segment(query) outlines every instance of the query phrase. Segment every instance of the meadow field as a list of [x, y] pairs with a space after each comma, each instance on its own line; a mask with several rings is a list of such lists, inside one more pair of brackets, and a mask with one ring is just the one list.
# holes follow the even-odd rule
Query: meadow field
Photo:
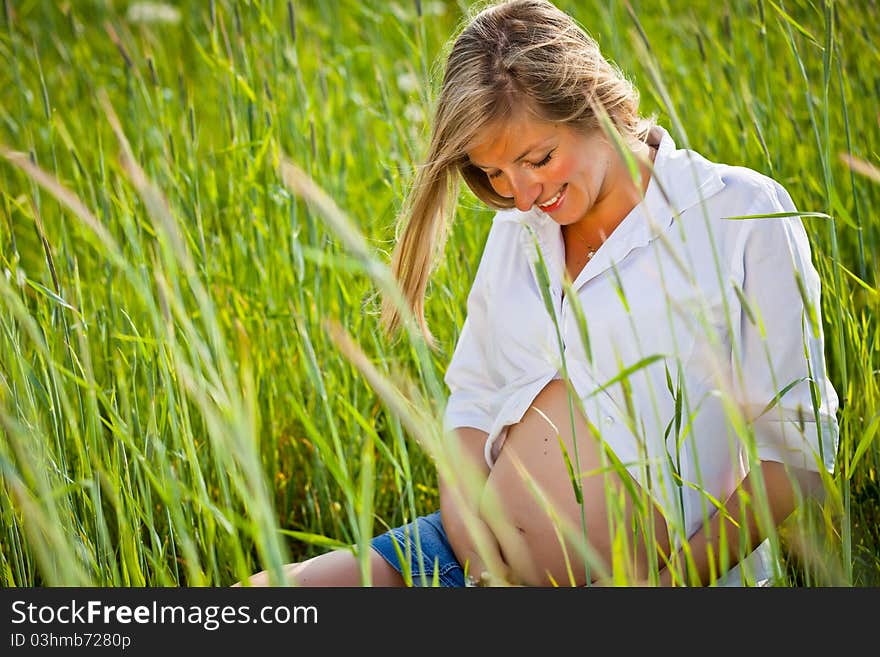
[[[0, 586], [226, 586], [254, 572], [346, 545], [364, 546], [374, 534], [437, 508], [437, 473], [420, 434], [432, 434], [444, 404], [443, 374], [463, 321], [466, 298], [493, 215], [468, 192], [462, 193], [445, 253], [428, 290], [427, 316], [438, 346], [432, 351], [412, 332], [392, 342], [380, 330], [376, 291], [390, 289], [387, 265], [399, 210], [426, 143], [428, 122], [446, 42], [473, 3], [435, 0], [196, 0], [152, 5], [111, 0], [3, 0], [0, 32]], [[786, 566], [777, 586], [880, 586], [880, 275], [880, 26], [880, 7], [875, 1], [760, 0], [560, 1], [642, 91], [642, 104], [678, 141], [715, 160], [745, 165], [780, 180], [803, 213], [823, 287], [822, 321], [829, 374], [840, 398], [838, 461], [823, 502], [806, 506], [783, 527], [777, 544]]]

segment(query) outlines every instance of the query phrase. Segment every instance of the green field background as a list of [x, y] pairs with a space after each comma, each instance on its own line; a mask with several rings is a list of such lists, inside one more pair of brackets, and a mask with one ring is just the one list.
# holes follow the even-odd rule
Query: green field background
[[[346, 544], [364, 545], [373, 534], [437, 508], [435, 469], [409, 428], [414, 418], [436, 418], [443, 409], [442, 376], [464, 318], [466, 297], [493, 214], [463, 192], [446, 249], [428, 290], [427, 317], [439, 347], [431, 353], [407, 336], [393, 343], [380, 332], [375, 292], [393, 247], [396, 217], [423, 149], [445, 45], [470, 6], [470, 2], [196, 1], [164, 5], [169, 21], [124, 2], [3, 0], [0, 23], [0, 447], [0, 585], [202, 586], [231, 584], [250, 573]], [[810, 524], [822, 540], [820, 557], [790, 556], [786, 585], [880, 585], [880, 385], [880, 337], [877, 323], [880, 174], [880, 84], [880, 10], [876, 2], [771, 1], [561, 2], [641, 90], [642, 107], [684, 144], [712, 159], [747, 166], [779, 179], [802, 211], [826, 215], [804, 218], [823, 285], [823, 317], [829, 373], [841, 399], [839, 461], [824, 504], [812, 511]], [[414, 408], [395, 409], [333, 338], [327, 320], [342, 326], [383, 381], [402, 391]], [[298, 199], [279, 171], [285, 159], [299, 166], [332, 199], [344, 223], [328, 221], [329, 211]], [[843, 157], [852, 154], [863, 164], [852, 170]]]

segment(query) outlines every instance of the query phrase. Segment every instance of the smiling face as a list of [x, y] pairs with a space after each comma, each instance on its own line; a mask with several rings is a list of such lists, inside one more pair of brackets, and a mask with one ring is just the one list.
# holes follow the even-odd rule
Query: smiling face
[[490, 126], [479, 134], [467, 152], [470, 164], [484, 171], [491, 186], [500, 196], [512, 199], [518, 210], [527, 211], [536, 206], [561, 225], [572, 224], [590, 215], [619, 190], [628, 178], [617, 154], [599, 129], [584, 134], [569, 126], [526, 118], [518, 118]]

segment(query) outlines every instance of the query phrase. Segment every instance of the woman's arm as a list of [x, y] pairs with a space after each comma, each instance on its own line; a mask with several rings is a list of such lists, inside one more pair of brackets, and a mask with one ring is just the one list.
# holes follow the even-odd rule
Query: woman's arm
[[[443, 526], [455, 555], [464, 568], [467, 563], [467, 573], [476, 580], [486, 577], [506, 579], [507, 567], [501, 555], [497, 541], [479, 514], [480, 501], [489, 471], [483, 455], [483, 450], [488, 433], [474, 428], [460, 426], [450, 434], [448, 468], [440, 468], [440, 507]], [[445, 470], [448, 476], [442, 476]]]
[[[695, 569], [693, 576], [678, 568], [661, 571], [661, 585], [708, 582], [724, 556], [732, 566], [749, 553], [796, 508], [799, 490], [804, 497], [821, 491], [821, 475], [810, 470], [832, 470], [837, 446], [837, 395], [826, 373], [821, 315], [820, 277], [812, 262], [808, 236], [790, 196], [781, 185], [761, 176], [738, 174], [730, 179], [732, 188], [739, 186], [739, 194], [751, 201], [743, 214], [764, 217], [723, 223], [731, 249], [728, 264], [732, 279], [743, 287], [732, 313], [730, 365], [734, 395], [744, 416], [754, 430], [754, 462], [759, 462], [724, 502], [724, 506], [683, 547], [690, 553], [674, 555], [680, 567], [690, 561]], [[757, 510], [769, 511], [765, 522], [758, 522]]]
[[[759, 494], [759, 480], [751, 471], [726, 501], [723, 508], [713, 516], [707, 527], [694, 534], [687, 542], [688, 557], [682, 548], [673, 563], [683, 564], [677, 573], [667, 568], [660, 572], [660, 586], [690, 584], [709, 585], [713, 563], [716, 577], [720, 575], [716, 570], [725, 551], [731, 569], [740, 559], [740, 555], [750, 554], [768, 535], [758, 518], [763, 496]], [[822, 489], [821, 475], [815, 472], [785, 467], [779, 462], [763, 461], [760, 466], [770, 519], [774, 527], [779, 526], [795, 509], [801, 496], [820, 496]], [[680, 580], [684, 574], [688, 578], [687, 583]], [[742, 499], [748, 500], [743, 506]]]

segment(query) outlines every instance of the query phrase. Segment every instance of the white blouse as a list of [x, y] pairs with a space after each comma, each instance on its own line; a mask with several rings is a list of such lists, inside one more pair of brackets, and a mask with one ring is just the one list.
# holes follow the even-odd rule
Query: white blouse
[[450, 391], [444, 418], [445, 428], [473, 427], [489, 433], [484, 455], [491, 468], [509, 425], [518, 423], [542, 388], [566, 371], [592, 425], [642, 486], [648, 486], [670, 522], [690, 536], [714, 510], [711, 498], [724, 502], [754, 462], [777, 461], [810, 470], [833, 470], [838, 439], [837, 396], [826, 374], [820, 308], [820, 283], [799, 216], [747, 219], [734, 217], [797, 212], [789, 195], [776, 181], [749, 169], [710, 162], [691, 150], [677, 149], [667, 131], [657, 127], [662, 137], [645, 198], [624, 219], [572, 283], [576, 304], [562, 287], [566, 269], [561, 227], [539, 209], [499, 211], [494, 218], [467, 302], [467, 316], [444, 379]]

